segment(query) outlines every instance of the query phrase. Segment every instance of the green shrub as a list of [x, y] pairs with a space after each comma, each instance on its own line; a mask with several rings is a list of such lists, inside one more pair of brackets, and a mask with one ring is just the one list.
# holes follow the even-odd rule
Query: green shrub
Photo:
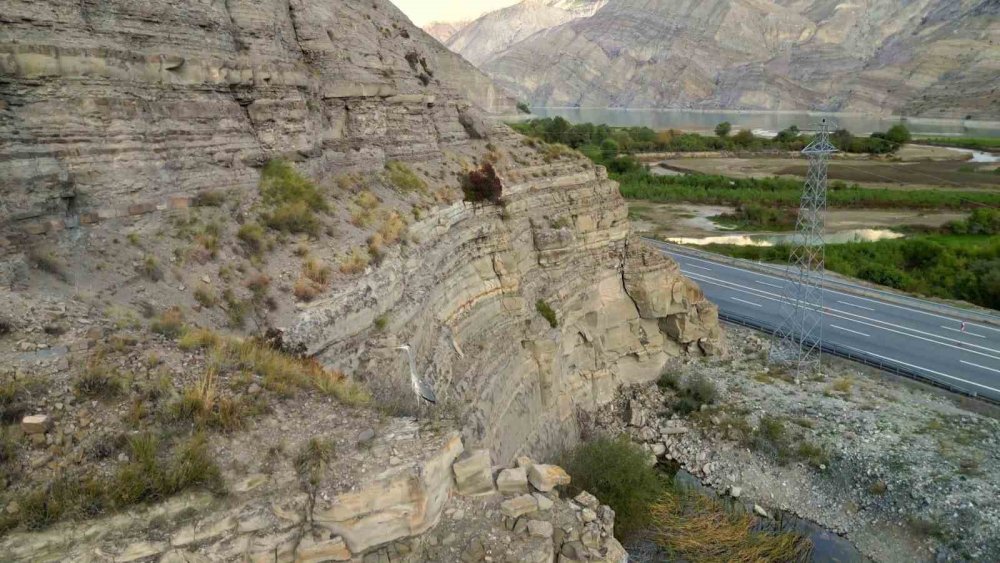
[[661, 374], [657, 382], [657, 385], [661, 391], [665, 391], [669, 389], [675, 390], [679, 390], [681, 381], [679, 374], [670, 371], [666, 371]]
[[720, 123], [715, 127], [714, 131], [717, 136], [721, 138], [728, 137], [732, 130], [732, 124], [727, 121]]
[[74, 389], [78, 395], [86, 398], [108, 400], [118, 397], [123, 392], [123, 381], [117, 370], [109, 367], [104, 363], [105, 357], [99, 354], [90, 359], [83, 373], [73, 382]]
[[549, 323], [552, 328], [557, 328], [559, 324], [555, 311], [551, 307], [545, 300], [539, 299], [536, 303], [536, 311]]
[[531, 114], [532, 113], [528, 104], [524, 102], [518, 102], [517, 105], [517, 110], [521, 113], [527, 114]]
[[161, 281], [164, 276], [163, 271], [156, 257], [151, 255], [147, 255], [139, 267], [140, 273], [149, 280], [155, 282]]
[[299, 174], [288, 162], [281, 160], [272, 160], [263, 168], [260, 185], [260, 189], [265, 205], [277, 206], [300, 203], [312, 211], [327, 211], [328, 207], [322, 195], [313, 183]]
[[562, 465], [572, 477], [571, 488], [576, 491], [588, 491], [613, 509], [616, 514], [615, 532], [617, 537], [622, 538], [644, 527], [650, 521], [649, 507], [669, 489], [666, 479], [648, 464], [648, 456], [642, 449], [623, 438], [615, 439], [601, 437], [580, 445], [567, 456]]
[[403, 191], [416, 191], [422, 193], [426, 193], [428, 188], [425, 182], [419, 177], [405, 164], [397, 161], [391, 161], [386, 164], [386, 171], [389, 181], [398, 188]]
[[240, 227], [237, 233], [237, 237], [247, 250], [254, 255], [259, 255], [263, 253], [267, 246], [265, 233], [263, 227], [256, 223], [246, 223]]
[[311, 208], [304, 201], [283, 203], [271, 212], [262, 215], [263, 221], [269, 228], [288, 233], [301, 233], [317, 235], [320, 229], [320, 222]]
[[465, 201], [474, 203], [487, 202], [498, 204], [501, 202], [503, 191], [502, 183], [497, 174], [492, 164], [486, 162], [480, 169], [471, 171], [464, 179], [462, 185]]
[[184, 324], [184, 315], [180, 308], [175, 306], [168, 309], [156, 317], [151, 324], [150, 329], [154, 332], [170, 338], [177, 338], [182, 332]]

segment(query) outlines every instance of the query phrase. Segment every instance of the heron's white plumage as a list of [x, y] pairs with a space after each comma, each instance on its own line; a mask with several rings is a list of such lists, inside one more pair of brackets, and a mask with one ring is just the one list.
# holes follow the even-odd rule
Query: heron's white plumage
[[430, 385], [418, 376], [414, 359], [411, 348], [407, 345], [401, 345], [397, 349], [406, 351], [408, 359], [410, 374], [411, 385], [414, 392], [418, 399], [418, 403], [421, 398], [435, 405], [437, 401], [436, 394]]

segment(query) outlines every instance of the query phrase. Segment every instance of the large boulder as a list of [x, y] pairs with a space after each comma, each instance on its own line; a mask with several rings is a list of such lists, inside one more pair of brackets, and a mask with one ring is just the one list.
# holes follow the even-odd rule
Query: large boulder
[[474, 450], [462, 459], [453, 464], [452, 469], [455, 477], [456, 487], [459, 494], [473, 496], [492, 494], [495, 490], [492, 475], [491, 455], [489, 450]]

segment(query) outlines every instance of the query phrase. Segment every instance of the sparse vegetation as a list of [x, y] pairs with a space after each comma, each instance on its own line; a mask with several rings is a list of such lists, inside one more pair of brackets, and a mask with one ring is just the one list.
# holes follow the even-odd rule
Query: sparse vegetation
[[198, 435], [171, 449], [164, 448], [162, 440], [150, 434], [139, 434], [129, 441], [129, 461], [121, 465], [110, 475], [91, 472], [58, 475], [50, 481], [18, 495], [15, 500], [20, 509], [15, 512], [7, 511], [0, 518], [0, 529], [9, 530], [20, 527], [26, 530], [40, 530], [64, 519], [93, 517], [106, 513], [120, 511], [139, 504], [161, 501], [189, 489], [202, 488], [218, 494], [223, 492], [223, 483], [220, 470], [209, 454], [204, 436]]
[[262, 226], [256, 223], [246, 223], [237, 231], [237, 237], [251, 255], [261, 255], [267, 248], [266, 234]]
[[205, 190], [196, 194], [192, 202], [195, 207], [219, 207], [224, 204], [227, 198], [227, 194], [220, 190]]
[[339, 268], [342, 273], [347, 274], [356, 274], [364, 271], [368, 266], [370, 259], [368, 255], [361, 248], [355, 247], [346, 255], [341, 260]]
[[28, 263], [32, 266], [40, 270], [48, 273], [60, 280], [67, 283], [71, 280], [65, 263], [55, 254], [53, 250], [47, 248], [35, 247], [28, 252], [27, 257]]
[[317, 236], [320, 230], [320, 222], [310, 207], [304, 202], [290, 202], [281, 205], [271, 212], [262, 215], [262, 219], [269, 228], [287, 233], [303, 233]]
[[155, 282], [161, 281], [164, 276], [163, 271], [156, 257], [151, 255], [147, 255], [139, 266], [139, 270], [142, 275], [149, 280]]
[[154, 332], [170, 338], [176, 338], [181, 334], [184, 324], [184, 315], [180, 308], [175, 306], [164, 311], [155, 318], [151, 324], [150, 329]]
[[[712, 405], [717, 399], [717, 390], [714, 384], [707, 378], [699, 374], [688, 377], [676, 387], [677, 391], [676, 397], [669, 401], [671, 409], [681, 414], [688, 414], [700, 410], [703, 405]], [[663, 382], [678, 385], [675, 379]]]
[[551, 307], [545, 300], [541, 299], [536, 301], [536, 311], [549, 323], [552, 328], [557, 328], [559, 324], [555, 311]]
[[404, 163], [397, 161], [389, 161], [385, 167], [388, 179], [396, 187], [405, 192], [410, 192], [414, 191], [425, 194], [428, 190], [427, 184], [418, 176]]
[[206, 308], [212, 308], [219, 304], [219, 298], [210, 286], [206, 285], [199, 285], [194, 291], [194, 298], [200, 305]]
[[91, 357], [81, 375], [75, 380], [73, 385], [74, 389], [79, 396], [91, 399], [109, 400], [117, 397], [122, 393], [124, 386], [122, 377], [117, 370], [108, 366], [106, 356], [100, 352]]

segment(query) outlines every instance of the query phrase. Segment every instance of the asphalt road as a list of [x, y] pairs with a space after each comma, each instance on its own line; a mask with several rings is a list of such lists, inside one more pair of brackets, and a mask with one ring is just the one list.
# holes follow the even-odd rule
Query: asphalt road
[[[844, 352], [924, 377], [960, 391], [1000, 401], [1000, 328], [964, 319], [932, 307], [919, 307], [914, 299], [911, 306], [824, 288], [823, 343]], [[668, 246], [656, 245], [679, 263], [684, 274], [699, 283], [708, 298], [719, 306], [721, 315], [747, 318], [766, 327], [777, 328], [789, 310], [784, 291], [790, 282], [776, 273], [770, 275], [679, 252]]]

